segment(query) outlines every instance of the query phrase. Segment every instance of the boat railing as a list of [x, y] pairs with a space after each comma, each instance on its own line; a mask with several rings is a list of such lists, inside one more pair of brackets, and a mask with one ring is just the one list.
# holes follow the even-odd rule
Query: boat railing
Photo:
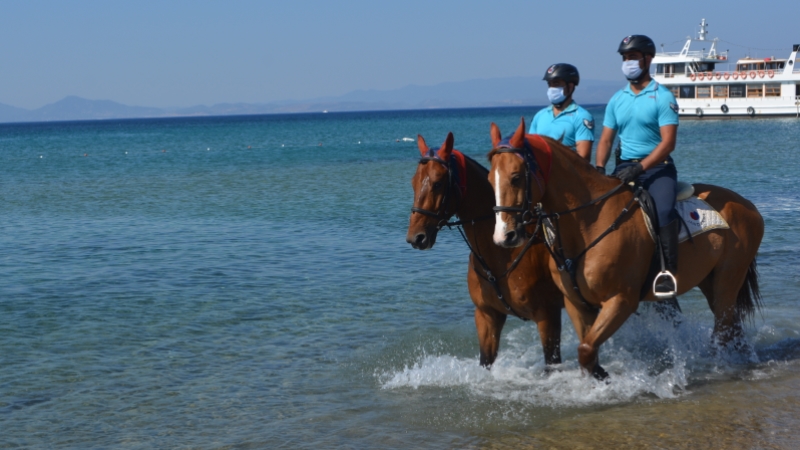
[[[703, 51], [699, 50], [694, 51], [688, 51], [685, 56], [691, 57], [705, 58], [706, 57]], [[658, 52], [655, 56], [662, 56], [671, 57], [684, 56], [681, 52]]]

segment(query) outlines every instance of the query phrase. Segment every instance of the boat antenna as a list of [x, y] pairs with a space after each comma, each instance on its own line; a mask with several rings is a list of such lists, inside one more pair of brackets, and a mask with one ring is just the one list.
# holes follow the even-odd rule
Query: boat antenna
[[702, 41], [706, 40], [706, 36], [708, 33], [707, 29], [708, 24], [707, 24], [705, 19], [703, 18], [701, 21], [700, 27], [700, 31], [698, 34], [698, 40]]

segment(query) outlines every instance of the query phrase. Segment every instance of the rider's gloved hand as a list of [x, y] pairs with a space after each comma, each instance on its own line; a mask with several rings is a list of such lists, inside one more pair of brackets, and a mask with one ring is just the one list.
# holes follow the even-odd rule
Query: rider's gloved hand
[[614, 175], [621, 180], [624, 185], [638, 178], [644, 171], [643, 167], [640, 162], [636, 164], [622, 169]]
[[602, 166], [595, 166], [596, 171], [603, 175], [606, 175], [606, 168]]

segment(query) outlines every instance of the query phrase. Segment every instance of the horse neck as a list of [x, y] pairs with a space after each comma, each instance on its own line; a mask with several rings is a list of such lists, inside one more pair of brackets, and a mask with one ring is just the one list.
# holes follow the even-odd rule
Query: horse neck
[[[615, 178], [602, 175], [571, 150], [553, 146], [553, 154], [550, 178], [542, 200], [542, 205], [547, 213], [556, 213], [569, 210], [584, 205], [610, 191], [619, 185], [619, 181]], [[596, 222], [602, 204], [610, 204], [625, 203], [629, 201], [632, 195], [629, 190], [623, 188], [623, 191], [615, 194], [594, 207], [588, 207], [566, 216], [563, 218], [574, 218], [586, 226], [590, 226]]]
[[485, 217], [493, 214], [493, 207], [495, 206], [494, 193], [490, 183], [489, 184], [487, 172], [481, 170], [478, 163], [468, 158], [466, 159], [467, 183], [466, 194], [461, 200], [457, 212], [460, 219], [466, 221]]

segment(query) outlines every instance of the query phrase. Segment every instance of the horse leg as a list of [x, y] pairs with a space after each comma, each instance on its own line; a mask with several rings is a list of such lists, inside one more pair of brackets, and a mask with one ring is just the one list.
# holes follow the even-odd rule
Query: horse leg
[[725, 274], [725, 276], [715, 276], [716, 269], [698, 285], [701, 291], [707, 299], [709, 306], [715, 317], [713, 336], [714, 342], [723, 346], [734, 340], [743, 336], [743, 329], [740, 316], [736, 308], [736, 298], [741, 285], [731, 281], [734, 280], [744, 280], [744, 274]]
[[551, 302], [554, 304], [548, 304], [534, 311], [533, 316], [536, 322], [542, 345], [545, 359], [546, 365], [558, 364], [562, 363], [560, 351], [561, 323], [561, 306], [556, 302]]
[[496, 359], [499, 347], [501, 332], [506, 320], [507, 316], [491, 309], [483, 309], [475, 307], [475, 321], [479, 341], [480, 357], [480, 365], [489, 369]]
[[632, 314], [636, 311], [638, 305], [636, 301], [631, 301], [617, 295], [605, 302], [593, 325], [584, 338], [578, 348], [579, 363], [583, 369], [598, 379], [604, 379], [609, 376], [598, 363], [598, 354], [599, 346], [614, 334], [628, 318]]

